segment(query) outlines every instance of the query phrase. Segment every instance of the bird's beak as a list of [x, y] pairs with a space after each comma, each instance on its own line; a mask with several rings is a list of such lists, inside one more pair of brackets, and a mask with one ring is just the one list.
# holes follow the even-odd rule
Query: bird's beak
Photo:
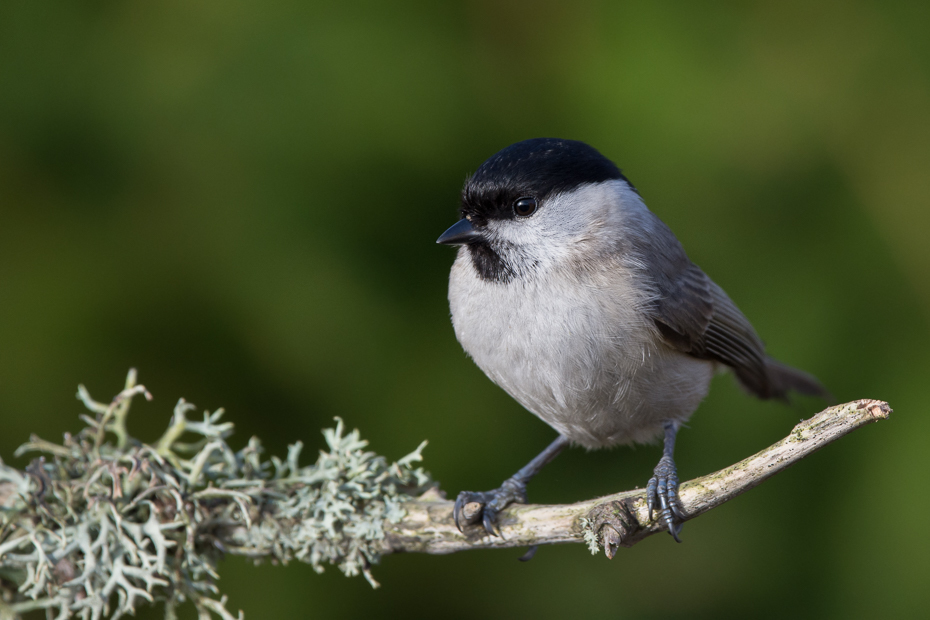
[[437, 244], [454, 245], [466, 245], [483, 239], [483, 236], [474, 229], [470, 221], [463, 218], [444, 232], [437, 240]]

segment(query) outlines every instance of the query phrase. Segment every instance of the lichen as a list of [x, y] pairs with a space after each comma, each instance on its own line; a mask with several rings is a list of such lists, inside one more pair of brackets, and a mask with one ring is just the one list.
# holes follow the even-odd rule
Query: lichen
[[33, 436], [17, 453], [40, 452], [23, 471], [0, 464], [0, 620], [13, 619], [30, 610], [45, 609], [50, 618], [93, 620], [131, 615], [140, 603], [164, 602], [166, 619], [176, 618], [176, 606], [188, 600], [196, 606], [200, 617], [243, 618], [230, 613], [217, 587], [217, 564], [227, 552], [286, 562], [292, 559], [308, 562], [319, 572], [330, 562], [349, 576], [361, 574], [376, 588], [370, 567], [378, 561], [383, 522], [398, 522], [404, 515], [404, 502], [434, 484], [421, 468], [415, 468], [426, 442], [394, 464], [368, 450], [357, 429], [347, 433], [342, 420], [323, 432], [327, 448], [312, 465], [299, 465], [302, 443], [291, 445], [286, 459], [264, 459], [260, 441], [254, 437], [237, 452], [226, 443], [234, 428], [222, 420], [223, 410], [204, 413], [202, 422], [186, 418], [195, 407], [181, 399], [175, 407], [168, 431], [154, 444], [145, 444], [128, 435], [125, 424], [133, 396], [152, 397], [130, 370], [125, 389], [107, 405], [93, 400], [82, 385], [77, 395], [94, 416], [82, 415], [86, 427], [57, 444]]
[[598, 534], [594, 530], [594, 523], [590, 520], [588, 518], [582, 517], [580, 521], [582, 531], [583, 539], [588, 549], [592, 555], [598, 555], [601, 549]]

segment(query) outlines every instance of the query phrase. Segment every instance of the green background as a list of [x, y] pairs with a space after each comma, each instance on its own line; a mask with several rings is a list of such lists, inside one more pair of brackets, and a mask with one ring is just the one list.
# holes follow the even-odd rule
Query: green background
[[[397, 459], [428, 438], [425, 465], [449, 493], [495, 487], [553, 439], [555, 434], [487, 380], [462, 352], [449, 325], [445, 283], [454, 252], [433, 242], [455, 219], [461, 183], [485, 158], [514, 141], [542, 135], [582, 139], [618, 163], [699, 264], [731, 294], [778, 358], [816, 374], [840, 399], [887, 399], [895, 410], [891, 420], [855, 432], [746, 495], [686, 525], [683, 545], [658, 535], [608, 561], [578, 545], [542, 549], [531, 563], [516, 562], [521, 550], [388, 557], [374, 570], [383, 587], [301, 565], [255, 567], [236, 557], [223, 563], [220, 586], [249, 617], [566, 618], [913, 617], [927, 613], [930, 597], [928, 357], [930, 304], [930, 6], [924, 2], [637, 3], [480, 1], [470, 2], [278, 2], [4, 2], [0, 10], [0, 451], [6, 461], [32, 431], [54, 440], [79, 427], [75, 386], [81, 381], [101, 400], [116, 394], [130, 365], [156, 398], [133, 409], [129, 430], [150, 442], [159, 435], [180, 395], [204, 408], [226, 407], [240, 444], [256, 433], [276, 455], [301, 438], [314, 452], [335, 415], [360, 428], [374, 450]], [[778, 440], [819, 405], [808, 400], [790, 407], [753, 400], [724, 375], [678, 439], [677, 460], [685, 480], [721, 468]], [[659, 456], [658, 447], [565, 453], [529, 487], [533, 502], [569, 502], [645, 484]]]

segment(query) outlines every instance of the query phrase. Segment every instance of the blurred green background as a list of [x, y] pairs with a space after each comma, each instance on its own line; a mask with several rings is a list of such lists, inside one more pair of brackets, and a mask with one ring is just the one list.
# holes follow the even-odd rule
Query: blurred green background
[[[224, 562], [220, 586], [249, 617], [565, 618], [917, 617], [930, 607], [928, 323], [930, 312], [930, 15], [927, 2], [635, 3], [583, 2], [276, 2], [2, 3], [0, 11], [0, 450], [6, 461], [32, 431], [54, 440], [79, 427], [75, 386], [81, 381], [101, 400], [116, 394], [130, 365], [156, 397], [129, 418], [133, 434], [154, 441], [180, 395], [204, 408], [226, 407], [241, 444], [256, 433], [276, 455], [299, 438], [315, 451], [334, 415], [361, 429], [375, 450], [396, 460], [427, 438], [426, 465], [448, 493], [494, 488], [554, 438], [554, 433], [487, 380], [457, 345], [448, 318], [445, 283], [454, 252], [433, 242], [457, 217], [458, 192], [466, 176], [498, 149], [531, 136], [584, 139], [616, 161], [702, 266], [751, 318], [774, 356], [816, 374], [843, 401], [866, 397], [888, 400], [896, 411], [890, 421], [859, 430], [735, 501], [687, 525], [683, 545], [658, 535], [608, 561], [577, 545], [542, 549], [530, 564], [519, 563], [517, 550], [387, 557], [375, 571], [382, 590], [332, 570], [318, 576], [304, 564], [253, 567], [238, 557]], [[725, 466], [779, 439], [820, 404], [777, 405], [748, 398], [724, 375], [679, 438], [678, 463], [685, 480]], [[533, 502], [569, 502], [645, 484], [659, 456], [658, 447], [564, 454], [529, 487]]]

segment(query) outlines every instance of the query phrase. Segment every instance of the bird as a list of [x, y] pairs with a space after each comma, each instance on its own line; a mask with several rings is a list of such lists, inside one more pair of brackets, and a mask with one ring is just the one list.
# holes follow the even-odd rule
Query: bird
[[612, 161], [584, 142], [558, 138], [534, 138], [512, 144], [487, 159], [466, 181], [461, 193], [460, 219], [440, 236], [436, 243], [459, 247], [449, 277], [448, 297], [455, 336], [467, 354], [490, 379], [559, 434], [536, 458], [494, 490], [483, 492], [462, 491], [455, 500], [452, 517], [461, 532], [465, 505], [475, 503], [481, 508], [477, 519], [489, 535], [501, 536], [498, 517], [509, 504], [527, 502], [526, 484], [568, 445], [593, 449], [663, 440], [663, 453], [646, 487], [648, 515], [665, 526], [677, 542], [686, 515], [680, 497], [674, 450], [677, 433], [707, 395], [712, 377], [720, 370], [731, 371], [742, 388], [758, 398], [786, 400], [790, 391], [830, 399], [829, 393], [813, 376], [772, 359], [749, 321], [723, 290], [692, 262], [671, 230], [645, 204], [640, 193]]

